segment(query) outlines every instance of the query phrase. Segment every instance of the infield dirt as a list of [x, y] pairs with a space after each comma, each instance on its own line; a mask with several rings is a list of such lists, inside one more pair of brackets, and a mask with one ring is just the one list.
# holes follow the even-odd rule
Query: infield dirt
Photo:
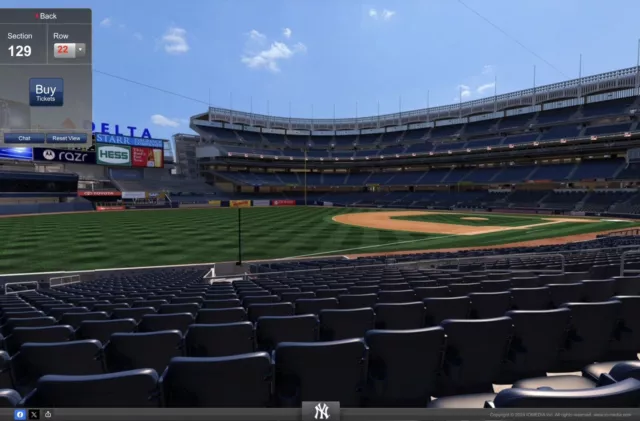
[[[564, 218], [541, 218], [544, 222], [522, 226], [473, 226], [410, 220], [394, 219], [398, 217], [409, 216], [432, 215], [440, 215], [444, 213], [440, 212], [418, 211], [389, 211], [387, 212], [378, 212], [356, 213], [337, 215], [332, 218], [335, 222], [362, 227], [389, 230], [416, 232], [428, 234], [453, 235], [463, 235], [468, 236], [485, 234], [509, 230], [526, 230], [554, 224], [567, 223], [595, 223], [599, 221], [592, 219]], [[447, 212], [447, 216], [454, 214]]]

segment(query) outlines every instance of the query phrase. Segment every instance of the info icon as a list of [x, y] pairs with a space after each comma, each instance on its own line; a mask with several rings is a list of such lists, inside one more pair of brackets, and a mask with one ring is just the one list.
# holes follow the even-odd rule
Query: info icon
[[14, 421], [23, 421], [27, 419], [27, 413], [26, 409], [17, 409], [15, 410], [14, 411]]
[[27, 413], [28, 415], [28, 420], [40, 420], [40, 410], [38, 409], [28, 409]]

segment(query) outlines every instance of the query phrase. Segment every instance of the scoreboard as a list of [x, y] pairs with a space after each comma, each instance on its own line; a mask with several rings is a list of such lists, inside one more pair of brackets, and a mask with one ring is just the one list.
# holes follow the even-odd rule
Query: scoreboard
[[88, 145], [91, 141], [91, 130], [87, 130], [83, 122], [92, 120], [92, 16], [91, 9], [0, 9], [0, 143], [8, 146], [31, 145], [42, 145], [59, 147]]

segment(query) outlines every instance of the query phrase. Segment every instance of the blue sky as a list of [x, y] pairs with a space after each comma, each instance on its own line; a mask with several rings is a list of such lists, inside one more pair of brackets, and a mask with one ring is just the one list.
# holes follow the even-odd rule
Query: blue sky
[[[353, 0], [191, 0], [187, 1], [147, 0], [2, 0], [2, 7], [92, 7], [94, 23], [94, 120], [149, 128], [155, 138], [167, 138], [177, 132], [188, 132], [188, 117], [206, 110], [210, 95], [212, 105], [250, 111], [266, 114], [268, 101], [270, 115], [289, 116], [305, 117], [319, 117], [332, 118], [335, 103], [336, 117], [354, 117], [358, 109], [358, 116], [376, 115], [379, 100], [381, 113], [398, 112], [401, 97], [402, 111], [425, 107], [428, 95], [431, 106], [456, 103], [461, 93], [465, 100], [494, 95], [494, 84], [498, 94], [532, 87], [534, 64], [538, 86], [579, 76], [579, 55], [583, 54], [583, 76], [636, 65], [640, 4], [637, 0], [547, 0], [525, 1], [499, 0], [372, 0], [366, 3]], [[188, 98], [180, 97], [138, 84], [147, 84]]]

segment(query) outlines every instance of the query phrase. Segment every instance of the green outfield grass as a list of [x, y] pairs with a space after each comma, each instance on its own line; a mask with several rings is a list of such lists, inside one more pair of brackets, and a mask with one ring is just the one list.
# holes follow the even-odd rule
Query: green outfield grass
[[[542, 217], [532, 216], [513, 216], [499, 215], [477, 214], [462, 214], [450, 213], [448, 214], [441, 214], [405, 216], [392, 217], [392, 219], [396, 219], [417, 221], [435, 223], [440, 223], [460, 225], [471, 226], [497, 226], [514, 227], [532, 225], [545, 222]], [[487, 220], [467, 220], [466, 217], [483, 218]]]
[[[32, 216], [0, 219], [0, 232], [3, 240], [0, 246], [0, 273], [31, 272], [181, 264], [236, 260], [238, 256], [238, 209], [222, 208], [88, 213]], [[337, 214], [368, 211], [363, 209], [283, 207], [279, 208], [242, 208], [243, 260], [381, 252], [390, 251], [485, 246], [639, 226], [638, 222], [601, 222], [590, 224], [560, 224], [526, 230], [511, 231], [475, 236], [457, 236], [370, 229], [336, 223], [330, 219]], [[487, 217], [491, 220], [480, 224], [512, 226], [519, 223], [526, 225], [539, 222], [540, 218], [529, 216], [511, 216], [476, 214], [467, 215]], [[460, 220], [461, 215], [442, 215], [456, 223], [475, 223]]]

